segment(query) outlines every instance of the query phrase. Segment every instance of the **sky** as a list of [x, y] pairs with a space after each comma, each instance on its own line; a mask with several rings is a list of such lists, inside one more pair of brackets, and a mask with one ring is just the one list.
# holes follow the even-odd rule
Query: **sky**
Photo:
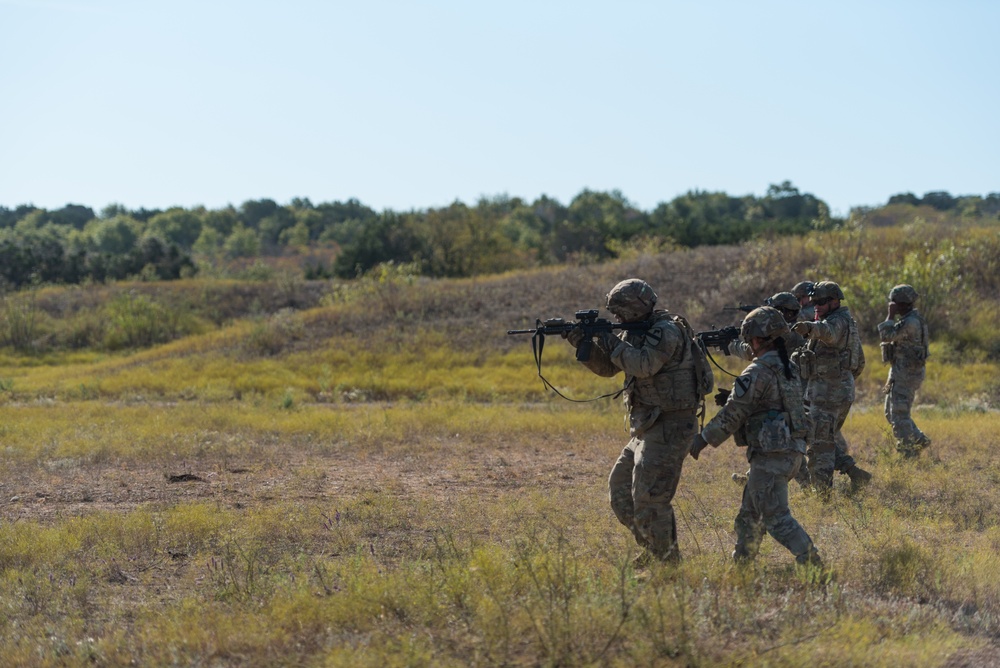
[[505, 195], [531, 201], [545, 194], [567, 205], [584, 189], [619, 192], [646, 212], [691, 190], [763, 196], [770, 185], [786, 181], [824, 200], [838, 216], [856, 206], [884, 204], [893, 194], [942, 190], [958, 195], [1000, 192], [1000, 1], [842, 0], [837, 2], [573, 0], [436, 1], [340, 0], [0, 0], [0, 206], [31, 204], [52, 210], [73, 202], [99, 210], [114, 202], [132, 209], [203, 206], [212, 209], [268, 197], [283, 205], [298, 197], [317, 203], [357, 199], [378, 211], [423, 209]]

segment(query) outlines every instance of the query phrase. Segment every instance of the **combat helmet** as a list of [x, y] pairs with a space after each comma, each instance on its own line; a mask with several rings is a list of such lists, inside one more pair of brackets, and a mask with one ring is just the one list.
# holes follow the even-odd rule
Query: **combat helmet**
[[798, 283], [792, 288], [791, 293], [797, 298], [808, 297], [815, 286], [815, 283], [811, 281], [803, 281]]
[[913, 287], [907, 284], [901, 284], [892, 288], [889, 294], [889, 301], [904, 304], [913, 304], [919, 296], [919, 295]]
[[821, 281], [815, 285], [811, 293], [809, 294], [811, 301], [816, 302], [833, 299], [843, 300], [845, 297], [843, 292], [837, 283], [830, 281]]
[[651, 312], [657, 301], [657, 296], [649, 284], [640, 279], [630, 278], [620, 282], [611, 289], [607, 296], [607, 309], [626, 322], [639, 319]]
[[790, 311], [797, 315], [801, 307], [798, 300], [792, 292], [779, 292], [765, 300], [765, 304], [781, 311]]
[[758, 337], [770, 341], [789, 334], [789, 327], [780, 311], [770, 306], [763, 306], [753, 310], [745, 317], [741, 326], [741, 337], [748, 345], [753, 338]]

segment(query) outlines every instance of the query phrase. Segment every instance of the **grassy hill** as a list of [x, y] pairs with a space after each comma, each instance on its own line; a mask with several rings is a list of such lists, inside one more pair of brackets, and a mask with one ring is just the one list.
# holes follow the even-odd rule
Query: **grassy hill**
[[[286, 273], [259, 282], [203, 280], [42, 288], [5, 296], [0, 331], [0, 439], [5, 465], [0, 488], [0, 633], [10, 665], [800, 665], [987, 665], [1000, 659], [1000, 598], [998, 457], [989, 446], [1000, 427], [997, 334], [1000, 240], [975, 228], [957, 236], [919, 225], [851, 231], [625, 258], [614, 263], [566, 266], [463, 280], [428, 280], [389, 265], [355, 282], [304, 281]], [[747, 464], [731, 441], [687, 463], [676, 502], [684, 563], [636, 573], [630, 563], [637, 549], [607, 508], [606, 476], [626, 439], [618, 403], [570, 404], [545, 391], [536, 374], [528, 337], [508, 337], [505, 330], [602, 304], [607, 288], [627, 276], [642, 276], [658, 290], [662, 304], [687, 316], [697, 330], [739, 322], [726, 306], [756, 302], [805, 278], [839, 280], [867, 338], [868, 365], [846, 431], [854, 456], [876, 475], [872, 486], [854, 495], [841, 478], [829, 503], [793, 486], [790, 504], [834, 571], [820, 576], [795, 570], [790, 556], [768, 538], [754, 567], [738, 570], [729, 561], [741, 491], [729, 478]], [[881, 411], [882, 366], [873, 339], [889, 287], [904, 280], [919, 286], [935, 340], [915, 419], [935, 443], [917, 462], [898, 458]], [[544, 375], [571, 397], [594, 397], [618, 386], [581, 369], [558, 338], [544, 348]]]

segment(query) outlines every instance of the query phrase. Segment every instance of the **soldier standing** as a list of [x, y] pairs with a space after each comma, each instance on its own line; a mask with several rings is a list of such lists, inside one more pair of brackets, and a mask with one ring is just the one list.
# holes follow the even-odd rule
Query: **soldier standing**
[[924, 380], [926, 360], [929, 355], [929, 334], [926, 322], [914, 307], [918, 294], [912, 286], [901, 283], [890, 290], [887, 319], [877, 327], [881, 341], [882, 361], [891, 364], [885, 389], [885, 415], [892, 428], [899, 452], [908, 457], [916, 457], [922, 449], [930, 445], [930, 440], [915, 424], [910, 413], [916, 392]]
[[[624, 371], [624, 401], [629, 421], [630, 440], [615, 463], [609, 477], [610, 503], [616, 518], [631, 531], [636, 541], [646, 551], [637, 558], [641, 566], [651, 559], [674, 562], [680, 560], [674, 511], [671, 504], [679, 483], [683, 463], [697, 428], [697, 415], [707, 393], [711, 391], [711, 370], [698, 359], [691, 328], [683, 318], [664, 310], [654, 310], [658, 296], [645, 281], [633, 278], [618, 283], [607, 295], [607, 308], [619, 322], [651, 321], [650, 329], [598, 334], [589, 360], [581, 362], [597, 375], [610, 377]], [[577, 328], [567, 334], [568, 341], [577, 348], [585, 337], [583, 331]]]
[[723, 407], [692, 441], [691, 454], [695, 460], [706, 445], [716, 447], [733, 434], [738, 446], [746, 447], [750, 467], [741, 505], [734, 526], [738, 538], [732, 557], [739, 563], [753, 560], [765, 531], [792, 553], [799, 564], [812, 564], [822, 567], [820, 557], [810, 537], [791, 514], [788, 504], [788, 484], [803, 463], [808, 422], [803, 402], [801, 384], [795, 366], [790, 362], [785, 340], [790, 333], [788, 325], [779, 310], [766, 306], [753, 310], [744, 320], [741, 329], [742, 341], [752, 349], [755, 359], [735, 381], [733, 391]]
[[845, 296], [837, 282], [823, 281], [814, 286], [810, 299], [816, 311], [816, 322], [796, 322], [791, 328], [808, 339], [806, 347], [796, 352], [794, 357], [799, 365], [801, 376], [807, 383], [805, 393], [808, 413], [812, 421], [813, 437], [808, 446], [809, 471], [812, 484], [822, 494], [832, 490], [834, 469], [848, 474], [855, 489], [870, 481], [872, 475], [859, 467], [847, 451], [847, 444], [841, 432], [855, 397], [855, 380], [861, 373], [866, 364], [856, 323], [847, 308], [840, 303]]

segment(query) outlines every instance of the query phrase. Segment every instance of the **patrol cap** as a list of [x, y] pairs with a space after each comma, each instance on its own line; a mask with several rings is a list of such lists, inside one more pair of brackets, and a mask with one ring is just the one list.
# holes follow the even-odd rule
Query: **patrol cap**
[[919, 295], [913, 287], [907, 284], [901, 284], [892, 288], [889, 294], [889, 301], [904, 304], [912, 304], [918, 299]]

